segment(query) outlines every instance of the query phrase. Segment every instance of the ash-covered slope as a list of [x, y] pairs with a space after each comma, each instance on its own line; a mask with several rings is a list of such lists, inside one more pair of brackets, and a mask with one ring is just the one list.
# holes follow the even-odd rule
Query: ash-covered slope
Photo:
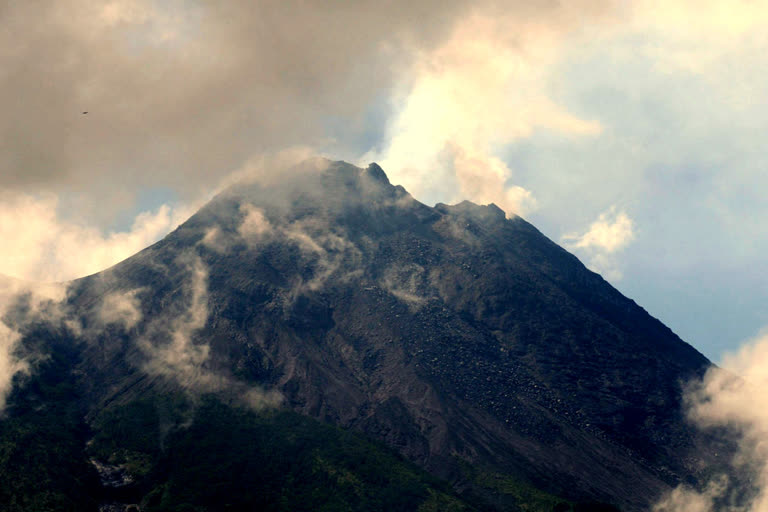
[[505, 478], [525, 481], [567, 498], [610, 501], [627, 510], [643, 510], [663, 491], [695, 473], [696, 441], [681, 412], [681, 384], [710, 365], [706, 358], [521, 218], [507, 219], [498, 207], [469, 204], [426, 206], [416, 201], [401, 187], [392, 186], [376, 163], [363, 170], [343, 162], [306, 163], [278, 180], [235, 186], [220, 195], [165, 239], [104, 273], [74, 283], [69, 304], [82, 316], [86, 339], [78, 368], [90, 419], [107, 408], [158, 390], [216, 391], [245, 396], [250, 403], [276, 403], [315, 418], [361, 431], [386, 443], [435, 474], [450, 480], [459, 490], [471, 488], [503, 507]]

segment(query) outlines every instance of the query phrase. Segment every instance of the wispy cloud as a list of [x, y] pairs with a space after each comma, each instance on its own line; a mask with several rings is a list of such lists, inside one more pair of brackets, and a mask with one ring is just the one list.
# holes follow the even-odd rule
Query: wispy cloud
[[143, 315], [140, 306], [140, 301], [138, 296], [143, 290], [139, 288], [126, 291], [111, 292], [102, 298], [98, 310], [97, 317], [99, 321], [103, 326], [114, 325], [119, 325], [126, 329], [130, 329], [136, 326], [141, 320]]
[[214, 390], [221, 387], [221, 383], [215, 375], [203, 367], [210, 355], [210, 346], [204, 342], [196, 343], [192, 336], [204, 327], [208, 317], [208, 295], [207, 288], [208, 270], [198, 257], [186, 256], [190, 261], [185, 262], [189, 274], [184, 283], [185, 295], [182, 300], [186, 306], [170, 317], [162, 312], [154, 318], [153, 323], [148, 327], [149, 335], [138, 340], [138, 345], [149, 357], [143, 369], [149, 373], [161, 375], [177, 380], [186, 387]]
[[613, 280], [621, 279], [622, 275], [616, 255], [633, 241], [635, 237], [633, 220], [623, 211], [619, 211], [615, 206], [600, 214], [597, 220], [591, 224], [587, 230], [581, 234], [576, 233], [563, 235], [563, 243], [567, 248], [582, 252], [588, 256], [588, 265], [594, 270]]
[[19, 332], [10, 328], [4, 323], [0, 321], [0, 412], [4, 409], [6, 400], [11, 391], [14, 377], [19, 373], [27, 373], [29, 365], [27, 361], [18, 357], [16, 353], [21, 336]]
[[465, 1], [378, 2], [257, 2], [238, 0], [218, 3], [171, 0], [114, 0], [106, 3], [89, 0], [44, 1], [32, 3], [12, 3], [3, 5], [4, 30], [0, 35], [0, 66], [5, 72], [0, 83], [0, 105], [4, 113], [0, 126], [0, 188], [55, 191], [59, 187], [100, 193], [103, 210], [112, 210], [115, 198], [148, 185], [171, 187], [188, 197], [210, 187], [255, 152], [275, 150], [294, 144], [320, 145], [328, 141], [328, 118], [341, 118], [358, 125], [370, 102], [390, 86], [395, 62], [410, 59], [410, 52], [401, 51], [406, 41], [419, 48], [431, 46], [453, 23], [457, 12], [466, 9]]
[[263, 210], [249, 203], [241, 205], [241, 213], [243, 213], [243, 219], [238, 229], [238, 233], [245, 239], [249, 241], [257, 240], [271, 232], [272, 227], [269, 221], [266, 217]]
[[180, 254], [177, 261], [186, 271], [182, 287], [183, 297], [166, 311], [157, 311], [135, 342], [146, 357], [141, 370], [151, 375], [161, 376], [178, 384], [191, 393], [232, 392], [251, 407], [258, 408], [280, 405], [283, 398], [278, 390], [268, 390], [236, 380], [229, 373], [215, 369], [211, 360], [212, 354], [210, 344], [198, 334], [206, 326], [209, 316], [208, 269], [199, 256], [189, 252]]
[[407, 265], [389, 267], [384, 271], [380, 284], [383, 288], [396, 297], [407, 304], [413, 310], [418, 310], [426, 303], [429, 298], [427, 291], [427, 276], [425, 270], [422, 266], [415, 264], [405, 264]]
[[[57, 284], [37, 284], [0, 277], [0, 413], [5, 407], [7, 399], [12, 390], [14, 380], [17, 375], [30, 373], [34, 362], [43, 355], [24, 351], [21, 345], [23, 329], [31, 323], [43, 321], [69, 329], [75, 332], [79, 331], [79, 325], [69, 317], [63, 303], [66, 293], [66, 286]], [[16, 306], [23, 306], [16, 311]]]

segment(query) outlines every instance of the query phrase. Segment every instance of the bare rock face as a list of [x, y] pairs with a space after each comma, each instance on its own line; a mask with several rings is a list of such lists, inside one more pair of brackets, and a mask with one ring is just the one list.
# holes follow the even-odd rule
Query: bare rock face
[[[312, 417], [367, 433], [459, 487], [472, 487], [461, 467], [469, 465], [518, 476], [562, 496], [613, 502], [628, 510], [642, 510], [663, 491], [695, 473], [695, 435], [684, 422], [681, 410], [681, 384], [710, 365], [705, 357], [520, 217], [507, 218], [496, 205], [480, 206], [469, 203], [429, 207], [414, 200], [402, 187], [392, 186], [378, 164], [363, 170], [342, 162], [327, 162], [322, 170], [290, 173], [278, 182], [242, 184], [225, 191], [165, 239], [104, 273], [75, 282], [70, 295], [71, 307], [80, 312], [87, 334], [89, 325], [107, 325], [86, 343], [79, 368], [92, 416], [105, 406], [162, 386], [202, 391], [226, 391], [258, 403], [277, 403]], [[115, 306], [104, 314], [104, 303]]]

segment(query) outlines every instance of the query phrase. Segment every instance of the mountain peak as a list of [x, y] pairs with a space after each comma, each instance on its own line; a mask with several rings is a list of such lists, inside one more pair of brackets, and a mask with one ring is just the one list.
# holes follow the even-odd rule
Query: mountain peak
[[390, 184], [389, 180], [386, 174], [380, 166], [376, 163], [371, 163], [366, 170], [367, 174], [374, 179], [388, 185]]
[[469, 217], [478, 220], [495, 222], [504, 220], [506, 216], [505, 212], [495, 204], [491, 203], [487, 205], [479, 205], [467, 200], [454, 205], [449, 205], [442, 203], [438, 203], [435, 207], [435, 209], [442, 212], [465, 217]]

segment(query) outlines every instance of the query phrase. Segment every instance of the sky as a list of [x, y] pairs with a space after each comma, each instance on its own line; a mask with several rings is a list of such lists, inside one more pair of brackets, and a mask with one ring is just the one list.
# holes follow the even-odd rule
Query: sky
[[740, 0], [534, 1], [344, 1], [42, 0], [38, 2], [0, 2], [0, 273], [32, 281], [60, 281], [91, 274], [117, 263], [167, 234], [244, 168], [284, 155], [318, 154], [363, 165], [376, 160], [391, 178], [426, 204], [467, 199], [484, 204], [494, 202], [512, 216], [523, 216], [716, 362], [768, 327], [768, 232], [761, 221], [768, 217], [768, 159], [762, 145], [768, 122], [768, 2]]

